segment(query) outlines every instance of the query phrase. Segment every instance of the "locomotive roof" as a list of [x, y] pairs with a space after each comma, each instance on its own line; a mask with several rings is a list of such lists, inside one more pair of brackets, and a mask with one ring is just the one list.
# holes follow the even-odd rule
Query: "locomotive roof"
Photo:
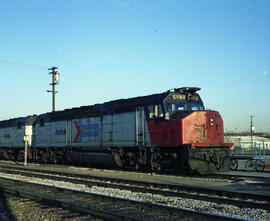
[[0, 128], [11, 127], [17, 127], [19, 123], [20, 124], [24, 125], [25, 124], [28, 117], [17, 117], [19, 118], [15, 118], [7, 120], [0, 121]]
[[[107, 102], [100, 104], [93, 104], [95, 105], [76, 107], [71, 109], [67, 109], [60, 111], [46, 113], [38, 115], [37, 120], [54, 121], [58, 121], [77, 118], [90, 117], [96, 117], [108, 114], [128, 112], [136, 110], [136, 107], [154, 104], [160, 104], [172, 91], [169, 90], [165, 92], [149, 95], [130, 98], [124, 99], [120, 99]], [[3, 127], [17, 126], [19, 122], [20, 123], [25, 124], [26, 120], [30, 116], [26, 117], [23, 117], [0, 121], [0, 128]], [[195, 93], [201, 88], [188, 87], [182, 88], [174, 89], [174, 92], [185, 93]]]
[[66, 109], [61, 111], [51, 112], [39, 115], [37, 120], [44, 119], [48, 121], [58, 121], [62, 120], [75, 118], [92, 117], [96, 117], [108, 114], [115, 113], [119, 113], [133, 111], [135, 110], [137, 106], [149, 105], [152, 104], [161, 103], [165, 97], [169, 94], [169, 90], [168, 92], [162, 93], [149, 95], [132, 98], [115, 100], [103, 103], [104, 104], [98, 104], [87, 106], [83, 106], [70, 109]]

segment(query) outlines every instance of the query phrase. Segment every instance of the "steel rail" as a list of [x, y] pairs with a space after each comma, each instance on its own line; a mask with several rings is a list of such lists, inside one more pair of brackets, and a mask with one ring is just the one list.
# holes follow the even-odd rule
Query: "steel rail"
[[0, 185], [0, 190], [5, 193], [10, 194], [24, 198], [29, 198], [40, 201], [42, 203], [53, 206], [54, 207], [58, 207], [63, 208], [82, 213], [91, 215], [97, 218], [100, 218], [104, 220], [109, 220], [136, 221], [141, 221], [138, 219], [134, 218], [115, 213], [109, 212], [107, 212], [103, 210], [99, 210], [95, 208], [87, 207], [83, 207], [85, 206], [75, 204], [70, 202], [66, 202], [62, 200], [54, 199], [56, 198], [51, 198], [37, 194], [15, 189], [10, 187]]
[[112, 188], [116, 188], [124, 190], [130, 190], [134, 192], [140, 192], [147, 193], [158, 194], [166, 196], [173, 196], [208, 201], [218, 203], [223, 203], [231, 205], [240, 206], [238, 207], [257, 208], [264, 209], [270, 211], [270, 200], [269, 195], [258, 194], [232, 191], [215, 189], [211, 188], [206, 188], [194, 186], [178, 185], [173, 185], [161, 184], [137, 181], [126, 180], [120, 179], [99, 177], [86, 175], [82, 175], [59, 172], [46, 171], [46, 175], [44, 170], [38, 170], [26, 168], [9, 168], [1, 169], [1, 165], [0, 171], [8, 173], [12, 173], [17, 174], [44, 179], [48, 179], [73, 183], [78, 184], [84, 184], [90, 186], [99, 186]]
[[[191, 220], [213, 220], [217, 221], [234, 220], [244, 220], [237, 218], [231, 217], [196, 211], [161, 205], [153, 203], [132, 200], [98, 194], [95, 193], [83, 192], [77, 190], [73, 190], [55, 186], [51, 186], [44, 184], [31, 183], [19, 180], [15, 180], [10, 178], [2, 178], [1, 176], [0, 180], [5, 180], [9, 181], [9, 186], [1, 185], [0, 188], [3, 191], [24, 197], [34, 198], [48, 204], [66, 208], [74, 210], [107, 220], [130, 220], [134, 221], [141, 220], [145, 220], [145, 218], [141, 219], [142, 218], [133, 217], [109, 211], [103, 210], [105, 209], [100, 210], [96, 208], [93, 208], [76, 203], [64, 200], [57, 199], [56, 193], [51, 197], [37, 193], [31, 187], [31, 192], [22, 190], [21, 191], [19, 187], [30, 185], [34, 186], [38, 188], [40, 187], [48, 189], [51, 189], [52, 192], [61, 194], [60, 198], [63, 198], [64, 193], [69, 200], [71, 195], [75, 195], [77, 194], [84, 195], [85, 202], [91, 198], [95, 201], [105, 200], [104, 201], [110, 200], [116, 203], [121, 202], [127, 205], [133, 205], [144, 209], [144, 211], [158, 211], [163, 213], [163, 211], [174, 216], [179, 216], [179, 218], [188, 218]], [[14, 182], [15, 187], [11, 187], [10, 182]]]
[[[260, 176], [250, 175], [248, 172], [246, 175], [242, 174], [215, 174], [204, 176], [198, 175], [195, 177], [200, 178], [220, 179], [237, 180], [250, 179], [265, 180], [270, 181], [270, 177], [266, 177]], [[261, 172], [261, 174], [265, 173], [266, 172]]]

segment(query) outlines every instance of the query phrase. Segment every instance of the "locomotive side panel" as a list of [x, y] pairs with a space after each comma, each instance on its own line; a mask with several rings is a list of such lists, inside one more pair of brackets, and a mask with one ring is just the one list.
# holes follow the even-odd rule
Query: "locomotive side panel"
[[51, 127], [51, 122], [44, 122], [44, 125], [43, 123], [39, 123], [41, 124], [35, 126], [34, 133], [36, 145], [36, 147], [47, 148], [52, 146], [52, 139], [51, 134], [52, 136]]
[[145, 146], [151, 146], [150, 140], [145, 113], [143, 113], [140, 115], [135, 112], [124, 112], [126, 113], [112, 114], [103, 116], [102, 123], [102, 129], [101, 127], [102, 135], [102, 145], [105, 147], [136, 147], [142, 144]]
[[180, 120], [169, 120], [171, 121], [165, 120], [161, 120], [163, 121], [156, 119], [158, 120], [148, 120], [148, 125], [150, 133], [152, 144], [161, 147], [177, 147], [182, 144], [181, 141], [181, 125]]
[[135, 112], [126, 112], [128, 113], [115, 114], [113, 115], [112, 120], [112, 146], [117, 147], [133, 147], [136, 145], [135, 126]]
[[154, 145], [152, 140], [150, 139], [150, 135], [151, 129], [148, 124], [148, 117], [149, 113], [147, 109], [148, 109], [148, 106], [139, 106], [141, 107], [137, 107], [136, 112], [135, 120], [136, 120], [135, 124], [136, 132], [135, 131], [136, 137], [136, 146], [139, 147], [151, 147]]
[[39, 147], [64, 147], [66, 143], [66, 125], [65, 121], [57, 121], [55, 122], [49, 122], [44, 125], [44, 127], [39, 127], [35, 128], [36, 142], [36, 146]]
[[25, 126], [21, 126], [20, 128], [13, 127], [11, 130], [11, 136], [12, 142], [14, 147], [24, 147], [24, 143], [22, 141], [22, 137], [25, 133]]
[[22, 142], [23, 135], [25, 135], [25, 129], [26, 129], [25, 125], [27, 117], [20, 117], [22, 118], [17, 118], [4, 121], [0, 121], [0, 158], [2, 159], [21, 160], [23, 155], [24, 142]]
[[10, 147], [12, 146], [12, 142], [10, 141], [12, 141], [11, 136], [12, 132], [11, 134], [11, 128], [9, 127], [5, 127], [7, 128], [0, 128], [0, 147]]
[[71, 129], [72, 139], [71, 137], [72, 142], [71, 142], [73, 147], [92, 148], [96, 148], [101, 147], [100, 128], [100, 117], [94, 117], [90, 118], [84, 118], [76, 119], [72, 120], [72, 125]]
[[13, 127], [9, 127], [3, 128], [0, 129], [0, 138], [1, 136], [0, 143], [0, 147], [23, 147], [24, 145], [21, 140], [21, 139], [24, 134], [24, 130], [25, 126], [20, 127], [22, 128]]
[[53, 128], [51, 133], [53, 136], [53, 138], [52, 139], [55, 146], [56, 147], [62, 147], [66, 145], [67, 143], [66, 137], [67, 135], [66, 121], [59, 121], [55, 122], [52, 122], [52, 128]]
[[100, 118], [82, 118], [79, 119], [59, 121], [45, 122], [43, 126], [39, 126], [35, 128], [36, 142], [36, 147], [65, 147], [69, 146], [78, 147], [95, 147], [100, 146], [100, 130], [99, 126]]
[[110, 114], [106, 115], [105, 114], [102, 118], [101, 133], [102, 139], [101, 137], [102, 142], [102, 146], [107, 147], [109, 147], [113, 145], [113, 136], [112, 138], [113, 132], [113, 116], [112, 114], [108, 115]]
[[[85, 118], [79, 118], [71, 120], [51, 122], [45, 122], [43, 126], [38, 125], [35, 129], [36, 141], [36, 147], [63, 147], [67, 146], [88, 148], [113, 147], [111, 146], [120, 147], [133, 147], [136, 145], [136, 141], [135, 112], [129, 112], [127, 113], [104, 115], [101, 121], [101, 117]], [[148, 131], [147, 128], [144, 130]]]

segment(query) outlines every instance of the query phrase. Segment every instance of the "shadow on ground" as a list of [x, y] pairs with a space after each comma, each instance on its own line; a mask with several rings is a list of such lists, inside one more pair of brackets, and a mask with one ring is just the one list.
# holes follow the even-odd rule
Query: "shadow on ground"
[[[13, 215], [12, 210], [9, 205], [7, 199], [6, 195], [0, 188], [0, 220], [3, 221], [16, 221], [16, 220]], [[1, 182], [0, 184], [1, 186]]]

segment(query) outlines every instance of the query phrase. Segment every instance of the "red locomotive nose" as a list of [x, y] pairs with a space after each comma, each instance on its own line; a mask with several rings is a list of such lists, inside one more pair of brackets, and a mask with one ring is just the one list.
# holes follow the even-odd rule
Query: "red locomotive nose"
[[179, 146], [187, 144], [193, 146], [201, 147], [218, 146], [224, 145], [223, 121], [218, 111], [195, 111], [182, 118], [178, 119], [174, 119], [169, 121], [164, 120], [159, 122], [155, 121], [148, 121], [149, 132], [151, 139], [152, 144], [163, 147], [172, 147]]
[[203, 147], [210, 146], [219, 146], [224, 144], [223, 127], [223, 121], [219, 113], [215, 111], [196, 111], [182, 119], [181, 123], [182, 127], [182, 144], [190, 144], [193, 146]]

